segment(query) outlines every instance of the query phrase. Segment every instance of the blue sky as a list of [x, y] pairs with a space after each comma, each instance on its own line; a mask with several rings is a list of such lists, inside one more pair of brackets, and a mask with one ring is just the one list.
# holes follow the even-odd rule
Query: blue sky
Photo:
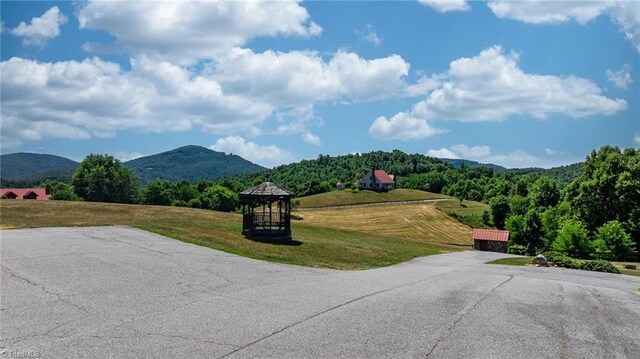
[[1, 36], [1, 153], [30, 152], [55, 154], [78, 160], [90, 153], [110, 153], [123, 161], [192, 144], [242, 156], [267, 167], [327, 155], [394, 149], [449, 158], [463, 158], [511, 167], [548, 167], [579, 162], [592, 150], [606, 144], [640, 148], [640, 1], [598, 1], [578, 2], [426, 0], [397, 2], [306, 2], [288, 1], [246, 2], [1, 2], [2, 31]]

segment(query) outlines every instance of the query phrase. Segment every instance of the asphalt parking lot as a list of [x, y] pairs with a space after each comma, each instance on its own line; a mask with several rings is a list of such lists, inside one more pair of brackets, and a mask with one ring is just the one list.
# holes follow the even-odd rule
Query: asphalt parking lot
[[421, 258], [396, 266], [372, 270], [347, 272], [282, 265], [249, 259], [174, 240], [128, 227], [90, 227], [10, 230], [0, 230], [1, 297], [0, 328], [2, 352], [4, 357], [77, 358], [119, 357], [124, 358], [406, 358], [640, 358], [640, 278], [628, 276], [553, 268], [515, 267], [483, 264], [506, 255], [482, 252], [463, 252]]

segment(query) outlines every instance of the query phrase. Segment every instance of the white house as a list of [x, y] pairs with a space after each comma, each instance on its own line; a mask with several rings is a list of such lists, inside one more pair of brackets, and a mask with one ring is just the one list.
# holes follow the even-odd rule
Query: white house
[[378, 169], [374, 170], [371, 170], [361, 179], [357, 182], [359, 188], [373, 190], [377, 191], [384, 190], [389, 190], [394, 189], [396, 184], [394, 177], [388, 174], [383, 170]]

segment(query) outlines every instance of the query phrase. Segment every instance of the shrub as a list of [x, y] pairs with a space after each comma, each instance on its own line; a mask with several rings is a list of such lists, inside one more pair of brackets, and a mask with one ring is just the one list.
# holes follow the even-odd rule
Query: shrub
[[187, 204], [188, 207], [193, 208], [202, 208], [202, 203], [200, 199], [196, 198], [189, 200], [189, 202]]
[[568, 268], [578, 269], [582, 266], [582, 261], [572, 258], [563, 253], [557, 252], [546, 252], [542, 254], [548, 262], [551, 262], [554, 266]]
[[187, 205], [187, 203], [185, 201], [176, 199], [171, 202], [171, 206], [184, 207], [188, 206]]
[[527, 248], [523, 245], [515, 244], [509, 244], [508, 249], [508, 253], [510, 254], [521, 255], [525, 255], [526, 249]]
[[619, 274], [621, 273], [618, 268], [617, 268], [610, 262], [605, 260], [599, 259], [590, 261], [586, 261], [581, 265], [580, 269], [585, 270]]
[[50, 198], [52, 200], [73, 201], [78, 201], [81, 199], [74, 193], [73, 189], [69, 188], [62, 188], [53, 193]]

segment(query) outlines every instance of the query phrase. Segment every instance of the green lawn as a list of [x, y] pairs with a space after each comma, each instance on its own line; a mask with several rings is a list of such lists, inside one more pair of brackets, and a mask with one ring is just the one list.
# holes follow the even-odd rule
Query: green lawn
[[[237, 214], [178, 207], [132, 205], [81, 202], [0, 200], [0, 229], [17, 228], [120, 225], [132, 226], [184, 241], [256, 259], [314, 267], [342, 269], [365, 269], [396, 264], [416, 257], [461, 250], [459, 247], [418, 241], [398, 235], [376, 234], [306, 224], [302, 221], [294, 221], [292, 225], [294, 245], [281, 245], [257, 242], [246, 239], [241, 235], [241, 216]], [[441, 225], [445, 228], [456, 222], [444, 220]]]
[[438, 199], [452, 199], [452, 197], [434, 193], [408, 189], [397, 189], [387, 192], [378, 192], [363, 190], [340, 190], [299, 198], [300, 204], [298, 208], [315, 208], [350, 205], [395, 202], [423, 200]]
[[513, 265], [520, 266], [531, 264], [532, 264], [532, 258], [534, 257], [515, 257], [513, 258], [504, 258], [488, 262], [485, 264]]

